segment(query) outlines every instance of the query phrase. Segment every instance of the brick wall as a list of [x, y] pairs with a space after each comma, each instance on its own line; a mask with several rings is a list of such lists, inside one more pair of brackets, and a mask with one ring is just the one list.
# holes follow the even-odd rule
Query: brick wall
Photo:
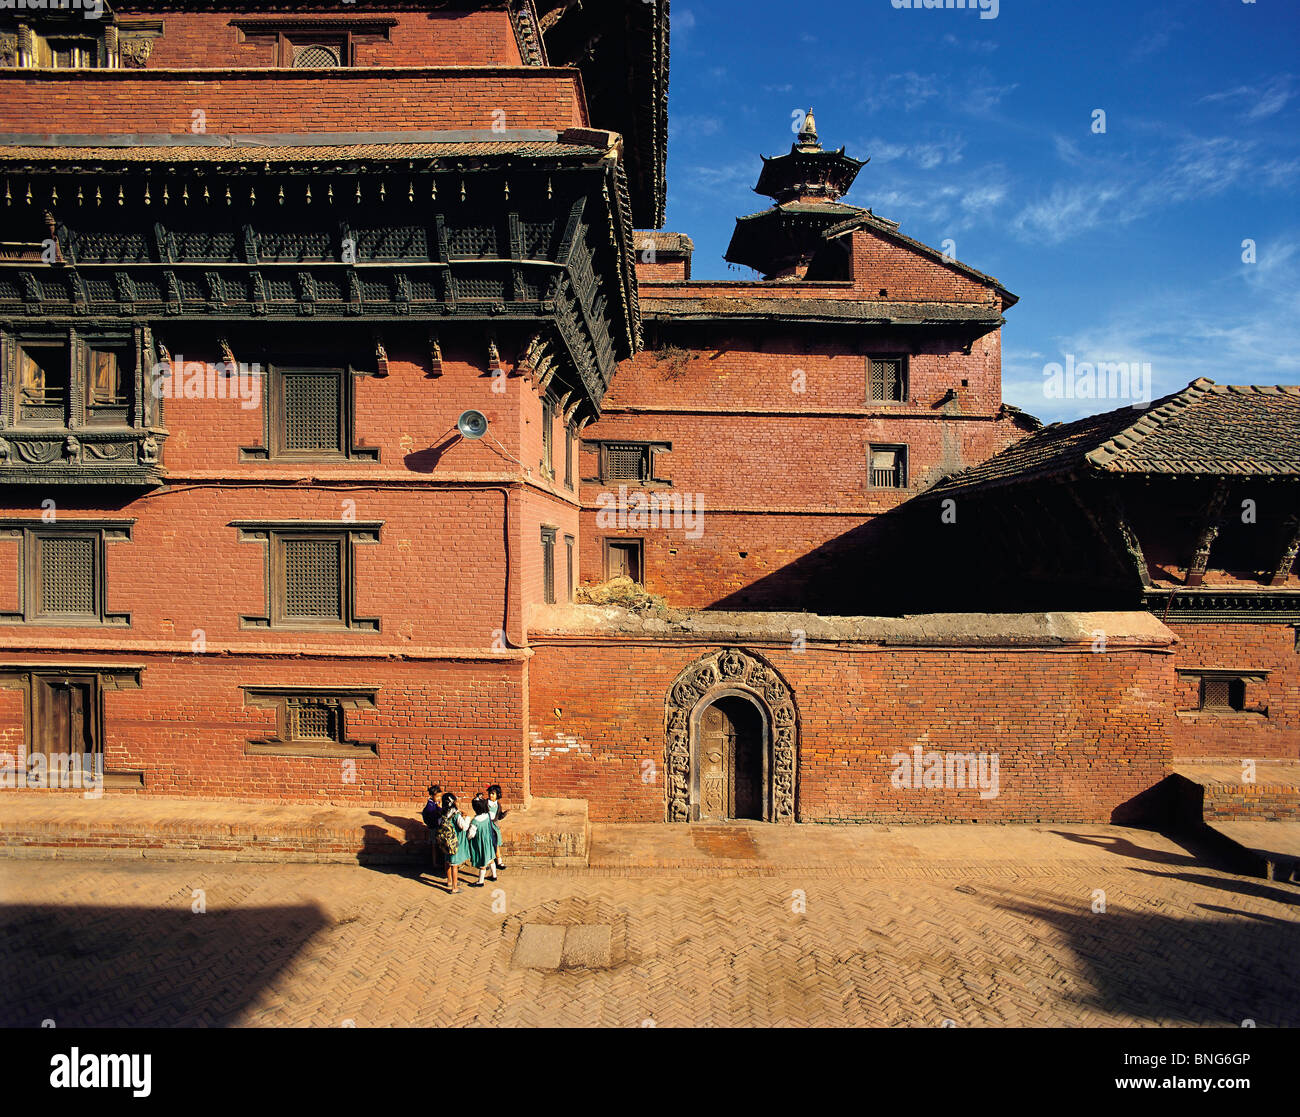
[[[1170, 751], [1167, 706], [1173, 663], [1168, 655], [1136, 650], [1097, 655], [1085, 650], [1061, 652], [1039, 649], [1011, 651], [810, 647], [797, 654], [787, 646], [745, 649], [766, 658], [785, 678], [798, 706], [801, 740], [798, 762], [799, 816], [804, 821], [1109, 821], [1113, 810], [1161, 780]], [[595, 819], [657, 822], [665, 817], [664, 780], [643, 781], [649, 760], [661, 774], [665, 760], [665, 702], [677, 674], [715, 647], [561, 641], [539, 646], [530, 664], [530, 775], [534, 794], [586, 798]], [[990, 753], [999, 757], [999, 795], [984, 800], [976, 790], [894, 788], [891, 783], [894, 753], [908, 753], [918, 743], [927, 751]]]
[[577, 71], [520, 68], [480, 71], [411, 72], [339, 69], [299, 77], [286, 70], [245, 71], [227, 76], [199, 76], [187, 71], [63, 70], [38, 71], [0, 69], [0, 130], [25, 133], [38, 129], [41, 121], [57, 119], [60, 132], [78, 134], [206, 132], [211, 134], [491, 129], [498, 122], [508, 129], [534, 128], [559, 129], [588, 125]]
[[[355, 13], [346, 7], [324, 8], [322, 15], [339, 17], [338, 28], [354, 25], [356, 15], [368, 20], [394, 19], [398, 22], [383, 33], [354, 34], [356, 66], [515, 65], [522, 62], [507, 12], [394, 11], [368, 7]], [[245, 35], [233, 25], [247, 14], [229, 10], [213, 12], [154, 11], [147, 7], [118, 8], [120, 13], [135, 18], [162, 18], [165, 33], [154, 41], [148, 68], [277, 66], [275, 35]], [[328, 31], [314, 29], [300, 33], [309, 39], [328, 36]], [[286, 28], [294, 21], [294, 12], [285, 16]], [[295, 33], [286, 32], [292, 42]]]
[[[1213, 623], [1209, 624], [1178, 624], [1173, 628], [1182, 642], [1177, 651], [1177, 668], [1184, 670], [1199, 668], [1268, 672], [1266, 681], [1246, 683], [1245, 714], [1219, 714], [1195, 711], [1199, 701], [1199, 680], [1193, 676], [1180, 676], [1171, 700], [1177, 715], [1170, 721], [1174, 757], [1239, 759], [1246, 758], [1272, 758], [1300, 760], [1300, 652], [1297, 648], [1295, 625]], [[1257, 711], [1267, 708], [1267, 718]]]

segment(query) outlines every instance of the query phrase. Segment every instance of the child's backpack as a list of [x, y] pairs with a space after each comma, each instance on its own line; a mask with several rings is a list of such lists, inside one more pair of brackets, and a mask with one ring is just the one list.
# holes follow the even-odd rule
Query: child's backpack
[[439, 822], [437, 832], [437, 838], [440, 849], [448, 856], [453, 856], [458, 852], [459, 836], [455, 822], [456, 811], [452, 810], [447, 812]]

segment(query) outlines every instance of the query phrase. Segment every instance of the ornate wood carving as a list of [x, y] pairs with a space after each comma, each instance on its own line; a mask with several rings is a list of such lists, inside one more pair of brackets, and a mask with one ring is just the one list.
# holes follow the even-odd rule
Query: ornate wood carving
[[1273, 572], [1269, 584], [1275, 587], [1284, 585], [1300, 551], [1300, 517], [1293, 516], [1288, 519], [1289, 539]]
[[1220, 480], [1216, 484], [1206, 510], [1206, 515], [1188, 571], [1186, 582], [1187, 586], [1200, 586], [1207, 568], [1212, 547], [1222, 525], [1222, 515], [1228, 492], [1228, 487], [1225, 481]]
[[739, 648], [727, 648], [700, 658], [678, 675], [671, 686], [666, 701], [665, 768], [668, 822], [687, 822], [690, 818], [691, 718], [698, 707], [712, 702], [717, 695], [730, 690], [746, 691], [755, 696], [767, 714], [771, 743], [771, 791], [773, 822], [792, 823], [796, 818], [796, 775], [798, 740], [798, 716], [790, 687], [770, 664]]

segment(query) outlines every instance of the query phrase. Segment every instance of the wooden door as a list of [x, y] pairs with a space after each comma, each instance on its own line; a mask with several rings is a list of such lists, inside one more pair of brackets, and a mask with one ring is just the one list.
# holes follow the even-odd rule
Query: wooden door
[[730, 819], [732, 812], [732, 776], [735, 744], [735, 726], [716, 702], [706, 709], [701, 716], [699, 731], [698, 754], [699, 772], [698, 776], [699, 802], [698, 818], [702, 821]]
[[35, 676], [33, 682], [32, 754], [41, 753], [47, 757], [47, 772], [56, 770], [51, 762], [55, 756], [70, 757], [74, 754], [83, 756], [99, 752], [98, 711], [98, 693], [94, 677], [72, 676]]

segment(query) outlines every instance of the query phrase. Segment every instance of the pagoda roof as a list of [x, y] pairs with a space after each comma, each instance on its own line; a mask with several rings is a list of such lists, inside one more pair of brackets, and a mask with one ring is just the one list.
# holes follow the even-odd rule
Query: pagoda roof
[[756, 193], [779, 200], [788, 196], [824, 193], [828, 198], [837, 199], [848, 192], [861, 169], [870, 160], [858, 160], [846, 155], [844, 147], [834, 152], [804, 150], [796, 143], [788, 154], [774, 157], [761, 156], [763, 165], [758, 182], [754, 189]]
[[818, 244], [827, 230], [866, 213], [858, 207], [830, 201], [822, 202], [788, 202], [779, 204], [767, 210], [738, 218], [733, 236], [725, 254], [725, 260], [771, 274], [808, 257], [810, 244]]

